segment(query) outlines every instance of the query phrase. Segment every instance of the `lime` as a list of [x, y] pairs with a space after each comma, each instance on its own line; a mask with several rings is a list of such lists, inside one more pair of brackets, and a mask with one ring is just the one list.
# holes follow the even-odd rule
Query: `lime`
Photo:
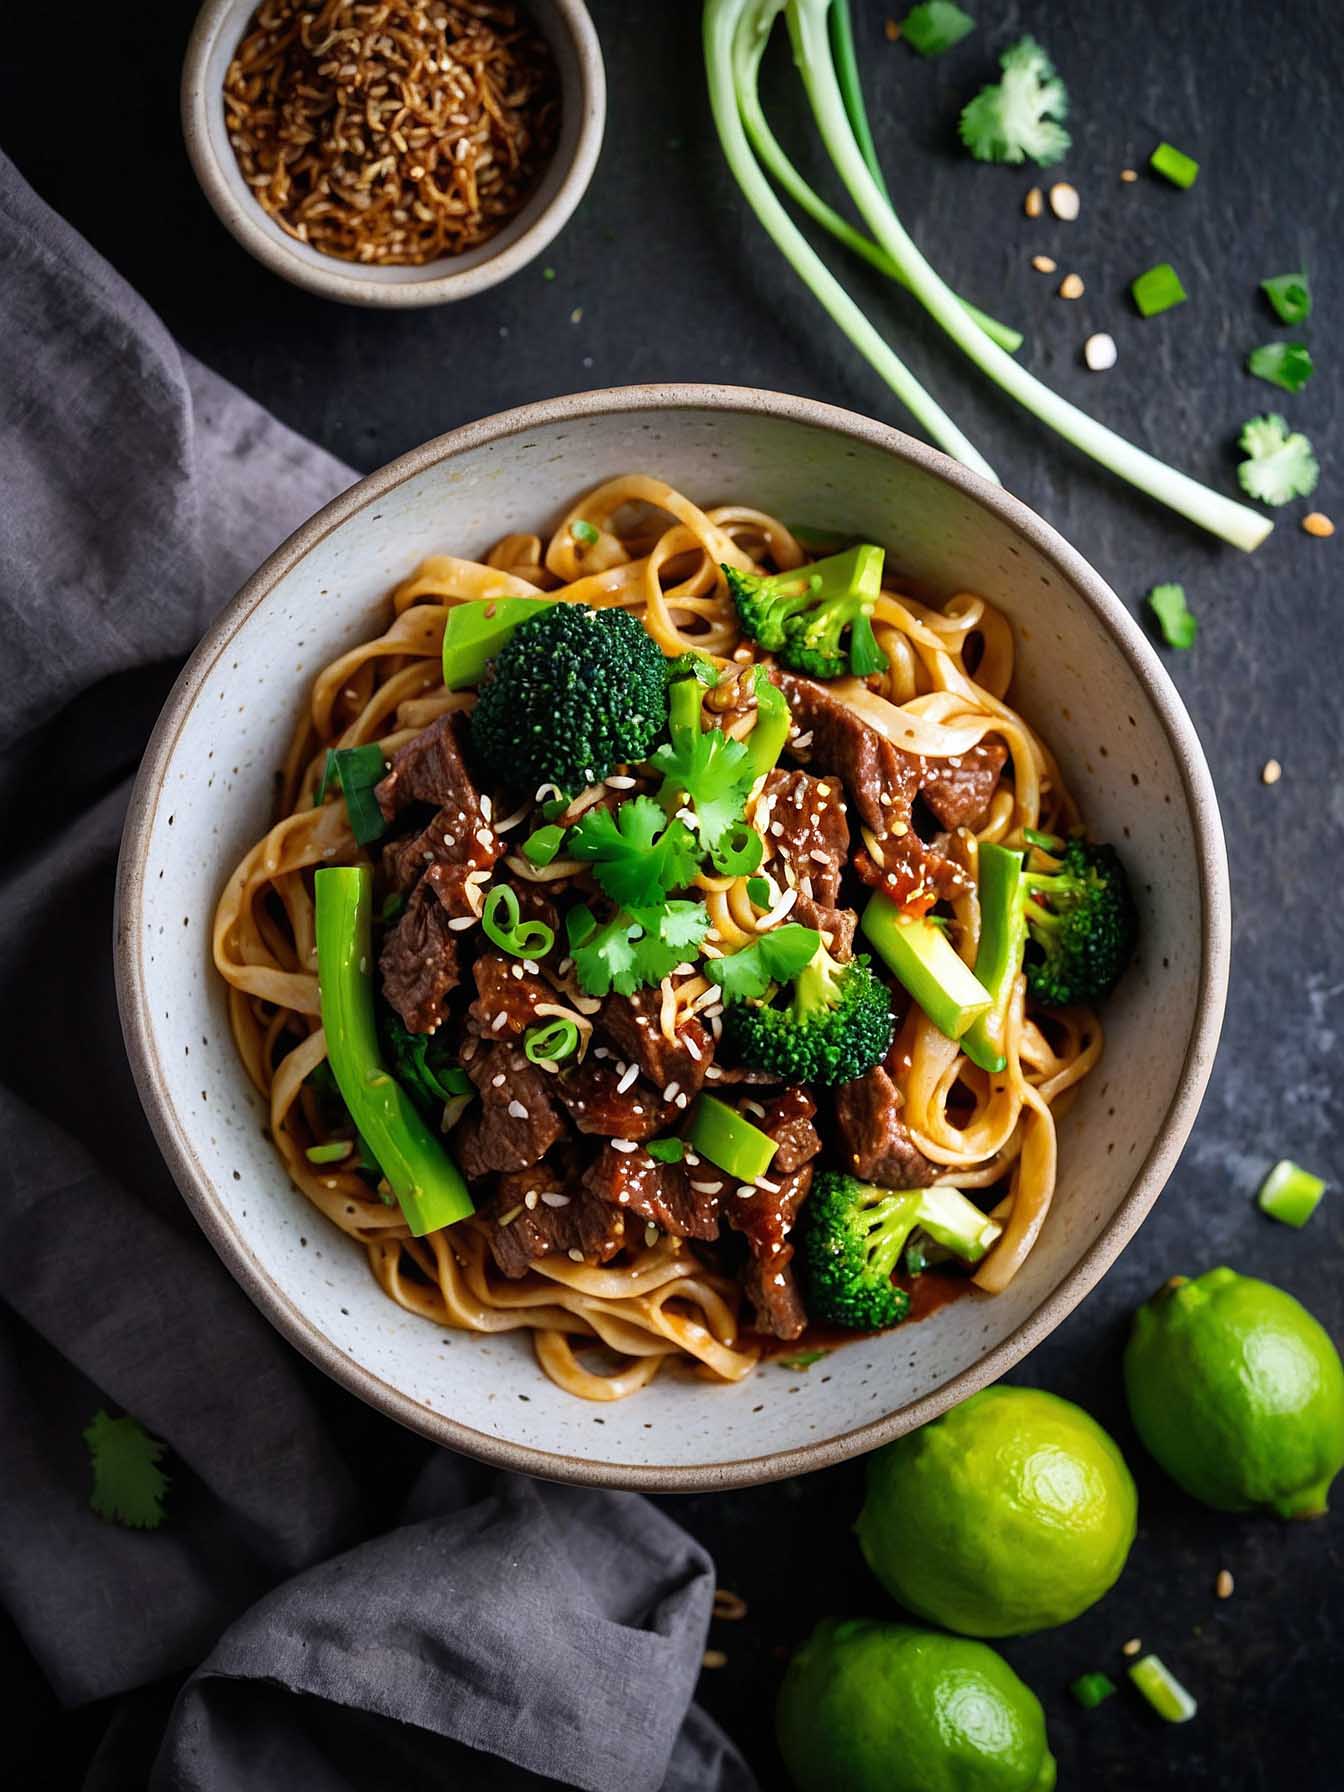
[[777, 1736], [786, 1767], [800, 1792], [994, 1792], [1052, 1792], [1057, 1768], [1047, 1744], [1044, 1716], [1038, 1700], [996, 1651], [984, 1644], [886, 1621], [824, 1619], [793, 1657], [781, 1687], [777, 1709]]
[[867, 1496], [856, 1528], [867, 1563], [892, 1596], [913, 1612], [955, 1631], [984, 1637], [1018, 1634], [1068, 1622], [1109, 1590], [1123, 1568], [1135, 1534], [1137, 1501], [1134, 1483], [1115, 1443], [1089, 1415], [1068, 1401], [1038, 1390], [998, 1386], [980, 1392], [921, 1429], [886, 1446], [868, 1459]]
[[1222, 1267], [1191, 1281], [1176, 1276], [1136, 1313], [1123, 1363], [1131, 1417], [1145, 1447], [1184, 1490], [1210, 1507], [1232, 1511], [1266, 1507], [1285, 1518], [1323, 1515], [1331, 1481], [1344, 1465], [1344, 1366], [1328, 1334], [1301, 1304], [1278, 1287]]

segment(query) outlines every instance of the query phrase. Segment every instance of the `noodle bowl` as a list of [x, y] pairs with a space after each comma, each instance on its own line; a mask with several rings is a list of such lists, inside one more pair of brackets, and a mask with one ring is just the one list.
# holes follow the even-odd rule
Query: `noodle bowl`
[[[633, 613], [667, 657], [693, 652], [719, 661], [721, 678], [705, 702], [730, 737], [749, 738], [754, 721], [742, 673], [759, 655], [742, 631], [722, 568], [793, 570], [809, 558], [802, 544], [779, 519], [741, 504], [704, 509], [658, 479], [632, 474], [610, 480], [581, 499], [548, 535], [508, 534], [479, 563], [442, 554], [427, 559], [393, 592], [385, 631], [336, 658], [315, 679], [283, 766], [277, 820], [231, 875], [214, 917], [213, 958], [229, 989], [229, 1019], [245, 1070], [268, 1102], [272, 1137], [295, 1184], [326, 1218], [365, 1247], [380, 1288], [401, 1306], [437, 1324], [483, 1333], [528, 1329], [544, 1372], [568, 1391], [592, 1400], [617, 1400], [645, 1386], [669, 1360], [722, 1383], [749, 1376], [762, 1351], [744, 1310], [741, 1283], [710, 1249], [655, 1228], [604, 1264], [549, 1254], [518, 1278], [504, 1275], [492, 1257], [483, 1214], [417, 1238], [359, 1168], [309, 1158], [330, 1136], [313, 1079], [326, 1056], [318, 983], [313, 875], [319, 868], [363, 861], [342, 802], [312, 803], [328, 750], [377, 743], [388, 759], [442, 716], [471, 711], [476, 693], [444, 689], [440, 652], [450, 611], [470, 601], [538, 596]], [[872, 619], [888, 670], [867, 680], [839, 679], [829, 689], [865, 723], [907, 754], [953, 763], [990, 739], [1005, 748], [1012, 775], [999, 782], [981, 822], [952, 832], [945, 851], [965, 875], [948, 919], [960, 958], [974, 965], [981, 934], [975, 870], [984, 844], [1023, 846], [1025, 830], [1063, 836], [1081, 823], [1048, 745], [1010, 704], [1015, 650], [1009, 622], [979, 595], [959, 593], [938, 611], [884, 586]], [[912, 1002], [887, 1060], [912, 1143], [950, 1186], [984, 1191], [1003, 1233], [973, 1276], [986, 1294], [1005, 1289], [1037, 1242], [1055, 1191], [1057, 1123], [1102, 1052], [1101, 1028], [1092, 1012], [1077, 1007], [1036, 1014], [1020, 974], [1008, 1008], [1002, 1072], [984, 1072]], [[765, 924], [741, 877], [699, 873], [695, 881], [709, 914], [715, 955], [751, 944]], [[704, 974], [663, 979], [657, 1023], [673, 1039], [688, 1015], [714, 1017], [720, 991]], [[563, 855], [540, 869], [515, 849], [502, 812], [497, 822], [509, 875], [542, 888], [584, 874], [586, 866]], [[545, 968], [555, 998], [546, 1011], [574, 1016], [586, 1051], [597, 1004], [567, 975]], [[766, 798], [754, 789], [747, 816], [762, 841], [763, 872], [779, 869]], [[604, 796], [601, 787], [573, 798], [561, 819], [567, 825]], [[806, 769], [810, 750], [796, 729], [788, 755]], [[866, 839], [880, 866], [882, 842]]]

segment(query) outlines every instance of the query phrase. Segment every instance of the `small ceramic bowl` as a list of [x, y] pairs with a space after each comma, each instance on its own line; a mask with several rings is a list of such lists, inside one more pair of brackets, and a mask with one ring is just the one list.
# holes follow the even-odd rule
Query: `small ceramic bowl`
[[[1019, 501], [933, 450], [881, 424], [804, 399], [716, 386], [628, 388], [548, 401], [464, 427], [406, 455], [337, 498], [270, 557], [213, 625], [177, 683], [147, 751], [130, 806], [119, 874], [117, 967], [123, 1023], [143, 1102], [185, 1197], [231, 1271], [287, 1338], [350, 1390], [432, 1439], [502, 1465], [561, 1480], [671, 1490], [747, 1484], [833, 1463], [914, 1428], [1006, 1372], [1056, 1326], [1107, 1270], [1161, 1191], [1194, 1119], [1213, 1059], [1225, 998], [1230, 932], [1226, 859], [1213, 788], [1192, 723], [1141, 630], [1087, 561]], [[1010, 617], [1019, 647], [1013, 700], [1052, 744], [1092, 829], [1123, 847], [1141, 908], [1142, 946], [1105, 1012], [1106, 1053], [1061, 1124], [1058, 1190], [1033, 1255], [1003, 1295], [960, 1299], [923, 1321], [842, 1345], [806, 1375], [771, 1362], [733, 1388], [668, 1373], [630, 1399], [597, 1407], [562, 1392], [541, 1374], [525, 1335], [447, 1332], [396, 1307], [374, 1283], [364, 1251], [322, 1220], [289, 1182], [230, 1036], [224, 987], [209, 961], [210, 921], [227, 874], [270, 823], [272, 781], [317, 670], [385, 625], [389, 588], [431, 552], [478, 556], [509, 531], [546, 532], [586, 488], [628, 470], [658, 474], [703, 503], [743, 503], [882, 543], [907, 588], [936, 603], [963, 589], [981, 593]]]
[[606, 109], [605, 75], [599, 42], [591, 19], [581, 0], [526, 0], [526, 11], [552, 47], [561, 84], [562, 118], [558, 144], [540, 184], [521, 211], [487, 242], [463, 254], [415, 266], [377, 266], [343, 262], [287, 235], [260, 205], [245, 182], [227, 135], [222, 97], [225, 74], [256, 6], [256, 0], [205, 0], [187, 47], [180, 90], [183, 127], [189, 158], [209, 202], [224, 225], [250, 254], [287, 281], [327, 298], [370, 307], [414, 308], [472, 297], [511, 276], [542, 252], [566, 223], [588, 186], [601, 145]]

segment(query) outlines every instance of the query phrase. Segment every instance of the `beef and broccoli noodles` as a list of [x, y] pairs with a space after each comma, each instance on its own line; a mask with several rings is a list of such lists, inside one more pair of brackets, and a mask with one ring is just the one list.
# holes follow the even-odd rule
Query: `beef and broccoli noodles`
[[364, 1246], [386, 1295], [428, 1321], [474, 1331], [530, 1330], [542, 1369], [573, 1394], [608, 1401], [640, 1389], [672, 1358], [705, 1377], [737, 1382], [770, 1350], [813, 1327], [875, 1329], [901, 1322], [926, 1276], [1002, 1291], [1030, 1253], [1053, 1197], [1057, 1122], [1103, 1048], [1094, 1010], [1134, 951], [1134, 905], [1114, 851], [1090, 841], [1048, 746], [1010, 705], [1015, 643], [1005, 618], [969, 593], [932, 608], [892, 588], [879, 546], [805, 531], [738, 504], [703, 510], [657, 479], [629, 475], [590, 492], [549, 536], [510, 534], [480, 562], [433, 556], [392, 593], [389, 625], [320, 672], [283, 768], [278, 818], [229, 879], [213, 929], [237, 1044], [291, 1178], [328, 1219]]

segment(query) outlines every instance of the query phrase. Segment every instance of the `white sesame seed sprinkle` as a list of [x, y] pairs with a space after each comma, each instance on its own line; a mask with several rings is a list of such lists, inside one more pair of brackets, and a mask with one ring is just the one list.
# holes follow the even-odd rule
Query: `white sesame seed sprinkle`
[[540, 1200], [550, 1208], [562, 1208], [570, 1204], [571, 1197], [557, 1191], [548, 1190], [541, 1193]]
[[451, 918], [448, 922], [449, 930], [457, 932], [463, 931], [475, 925], [477, 920], [476, 915], [466, 915]]
[[634, 1152], [637, 1148], [636, 1142], [629, 1140], [623, 1139], [612, 1139], [610, 1143], [613, 1150], [625, 1154]]
[[516, 1099], [512, 1099], [508, 1105], [507, 1112], [511, 1117], [525, 1120], [529, 1118], [529, 1112], [525, 1105]]
[[629, 1064], [617, 1083], [617, 1094], [624, 1094], [630, 1089], [637, 1079], [638, 1075], [638, 1064]]

